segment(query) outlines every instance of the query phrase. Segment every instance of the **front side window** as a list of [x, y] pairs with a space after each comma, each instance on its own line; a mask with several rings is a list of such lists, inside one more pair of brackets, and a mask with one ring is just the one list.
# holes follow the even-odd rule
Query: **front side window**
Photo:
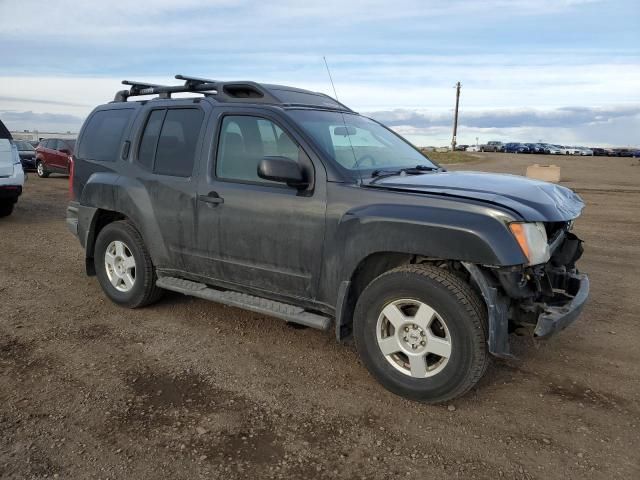
[[289, 114], [315, 141], [329, 159], [333, 160], [344, 169], [362, 174], [370, 173], [379, 169], [395, 169], [423, 165], [436, 168], [436, 165], [399, 136], [372, 120], [355, 114], [312, 110], [289, 110]]
[[[133, 109], [124, 109], [102, 110], [94, 113], [89, 120], [84, 130], [77, 154], [80, 158], [97, 161], [113, 162], [117, 159], [123, 134], [133, 112]], [[69, 148], [70, 146], [59, 140], [57, 148]]]
[[272, 183], [259, 177], [257, 173], [258, 165], [264, 156], [282, 156], [298, 161], [299, 147], [278, 125], [266, 119], [249, 116], [224, 116], [222, 123], [219, 139], [216, 166], [216, 175], [221, 178], [253, 182]]

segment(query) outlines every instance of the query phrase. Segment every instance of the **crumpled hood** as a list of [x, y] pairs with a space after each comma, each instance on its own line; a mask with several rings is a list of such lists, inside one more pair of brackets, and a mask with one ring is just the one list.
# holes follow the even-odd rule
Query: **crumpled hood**
[[430, 193], [478, 200], [500, 205], [518, 213], [525, 221], [541, 221], [550, 222], [567, 221], [578, 217], [584, 207], [584, 203], [578, 195], [566, 187], [515, 175], [464, 171], [441, 172], [416, 175], [394, 176], [377, 180], [372, 186], [397, 189], [419, 193]]

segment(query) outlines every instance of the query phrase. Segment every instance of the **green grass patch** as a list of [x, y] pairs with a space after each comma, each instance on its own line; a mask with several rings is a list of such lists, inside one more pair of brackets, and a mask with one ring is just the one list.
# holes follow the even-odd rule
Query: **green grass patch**
[[470, 153], [465, 152], [461, 151], [447, 152], [441, 152], [421, 150], [424, 153], [431, 159], [439, 163], [444, 164], [464, 163], [478, 160], [481, 158]]

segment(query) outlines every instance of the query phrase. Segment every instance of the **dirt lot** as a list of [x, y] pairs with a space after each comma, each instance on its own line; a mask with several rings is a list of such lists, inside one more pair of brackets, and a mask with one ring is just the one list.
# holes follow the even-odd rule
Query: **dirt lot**
[[105, 299], [96, 280], [83, 275], [83, 251], [64, 225], [68, 181], [64, 178], [38, 179], [32, 174], [13, 216], [0, 222], [0, 478], [156, 479], [161, 478], [432, 478], [640, 478], [640, 215], [640, 167], [637, 160], [609, 158], [536, 158], [524, 155], [480, 154], [478, 162], [454, 167], [520, 173], [534, 160], [561, 164], [566, 183], [578, 190], [588, 205], [575, 230], [587, 241], [581, 268], [592, 275], [592, 298], [578, 323], [544, 344], [520, 337], [512, 341], [519, 362], [494, 362], [477, 388], [450, 406], [427, 406], [406, 401], [383, 390], [364, 370], [353, 347], [337, 345], [330, 334], [290, 328], [279, 320], [178, 295], [168, 295], [156, 306], [136, 311], [122, 310]]

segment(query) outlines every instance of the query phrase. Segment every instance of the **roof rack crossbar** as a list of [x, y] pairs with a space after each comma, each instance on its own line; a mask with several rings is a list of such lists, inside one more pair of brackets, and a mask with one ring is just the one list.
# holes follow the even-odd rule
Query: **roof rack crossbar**
[[195, 82], [190, 79], [185, 82], [185, 85], [179, 85], [169, 86], [135, 81], [123, 80], [122, 84], [131, 86], [130, 90], [122, 90], [116, 93], [114, 100], [116, 102], [126, 102], [128, 97], [146, 95], [159, 95], [160, 98], [171, 98], [171, 93], [195, 92], [199, 92], [203, 93], [208, 92], [217, 91], [218, 87], [218, 83], [214, 81], [199, 81]]
[[190, 87], [203, 84], [208, 84], [206, 83], [212, 84], [219, 83], [215, 80], [197, 77], [187, 76], [178, 74], [174, 77], [179, 80], [185, 80], [185, 87]]

